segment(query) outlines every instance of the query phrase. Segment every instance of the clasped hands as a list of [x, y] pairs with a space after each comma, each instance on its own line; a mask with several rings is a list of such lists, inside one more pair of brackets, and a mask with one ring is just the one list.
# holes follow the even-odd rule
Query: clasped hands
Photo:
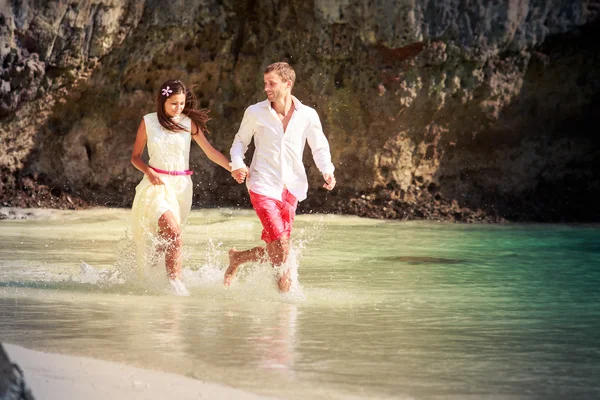
[[232, 171], [231, 172], [232, 177], [236, 180], [236, 182], [240, 184], [244, 182], [244, 181], [248, 175], [248, 169], [247, 167], [243, 167]]
[[[242, 167], [231, 172], [232, 177], [240, 184], [244, 182], [248, 175], [248, 167]], [[332, 174], [327, 173], [322, 175], [325, 181], [323, 185], [324, 188], [330, 191], [335, 187], [336, 183], [335, 176]]]

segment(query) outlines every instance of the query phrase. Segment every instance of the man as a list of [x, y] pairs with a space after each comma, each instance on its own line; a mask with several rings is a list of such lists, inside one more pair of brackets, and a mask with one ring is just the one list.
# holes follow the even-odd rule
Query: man
[[[231, 157], [232, 175], [238, 183], [242, 183], [246, 178], [251, 202], [263, 226], [262, 238], [267, 244], [244, 251], [229, 250], [229, 267], [225, 274], [224, 281], [225, 287], [230, 285], [237, 270], [242, 263], [270, 260], [273, 266], [280, 271], [289, 253], [289, 241], [298, 201], [305, 200], [308, 187], [307, 177], [302, 160], [304, 145], [308, 142], [315, 162], [322, 174], [325, 181], [324, 188], [331, 191], [336, 184], [329, 146], [316, 111], [304, 105], [291, 94], [296, 75], [292, 67], [283, 61], [268, 66], [264, 73], [264, 89], [267, 95], [267, 100], [254, 104], [247, 109], [230, 151]], [[289, 269], [279, 274], [278, 285], [281, 292], [288, 292], [292, 283]], [[249, 170], [243, 161], [246, 150], [253, 137], [256, 149]]]

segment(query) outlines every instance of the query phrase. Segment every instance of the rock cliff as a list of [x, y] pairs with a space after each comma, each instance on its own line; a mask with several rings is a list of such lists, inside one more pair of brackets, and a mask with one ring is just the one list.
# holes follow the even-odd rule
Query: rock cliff
[[[154, 91], [167, 78], [178, 78], [192, 85], [202, 105], [211, 109], [209, 141], [226, 154], [246, 106], [262, 99], [262, 71], [271, 61], [288, 60], [298, 74], [295, 95], [318, 111], [331, 144], [339, 188], [329, 195], [320, 189], [320, 178], [307, 150], [306, 163], [312, 183], [308, 201], [301, 203], [303, 211], [329, 211], [388, 218], [418, 218], [470, 221], [530, 220], [599, 221], [600, 213], [594, 206], [600, 191], [600, 141], [598, 137], [600, 72], [598, 44], [600, 1], [519, 0], [509, 1], [357, 0], [315, 1], [258, 0], [230, 1], [92, 0], [70, 1], [0, 0], [0, 204], [23, 206], [50, 205], [75, 207], [90, 203], [129, 206], [141, 174], [128, 162], [140, 117], [153, 110]], [[191, 156], [196, 185], [196, 205], [248, 205], [245, 190], [195, 148]]]

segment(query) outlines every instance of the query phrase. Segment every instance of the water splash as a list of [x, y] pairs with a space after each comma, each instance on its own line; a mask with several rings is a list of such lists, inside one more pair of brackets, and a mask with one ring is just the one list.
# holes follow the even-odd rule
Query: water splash
[[160, 294], [167, 294], [172, 290], [169, 285], [164, 264], [164, 258], [162, 261], [157, 257], [151, 261], [153, 263], [146, 268], [144, 275], [141, 275], [136, 262], [136, 247], [127, 230], [121, 238], [117, 241], [116, 260], [112, 268], [100, 268], [90, 264], [85, 260], [81, 260], [78, 272], [71, 275], [69, 279], [69, 284], [86, 284], [93, 285], [98, 289], [131, 293]]
[[[3, 263], [0, 273], [0, 284], [5, 287], [32, 287], [37, 288], [77, 290], [131, 294], [156, 295], [171, 295], [164, 260], [164, 254], [157, 250], [144, 266], [144, 273], [140, 275], [136, 255], [136, 246], [129, 229], [125, 229], [118, 238], [112, 241], [112, 249], [101, 247], [93, 240], [88, 240], [84, 252], [77, 249], [79, 261], [70, 264], [51, 264], [46, 256], [36, 261], [21, 260], [13, 267], [5, 268], [10, 263]], [[277, 271], [268, 263], [247, 264], [241, 267], [231, 288], [224, 288], [223, 279], [227, 264], [229, 248], [222, 242], [209, 237], [204, 241], [194, 243], [189, 241], [184, 244], [182, 279], [195, 297], [233, 298], [238, 297], [290, 302], [301, 302], [306, 300], [304, 289], [300, 282], [299, 271], [302, 254], [309, 243], [319, 239], [324, 228], [323, 218], [314, 218], [310, 224], [296, 230], [290, 248], [290, 252], [285, 268], [290, 270], [292, 285], [289, 293], [280, 294], [277, 288]], [[107, 251], [116, 255], [108, 265], [105, 260]], [[161, 242], [154, 242], [154, 247], [160, 247]], [[101, 220], [113, 222], [111, 218], [106, 217]], [[55, 223], [55, 217], [49, 224]]]
[[[222, 264], [219, 260], [226, 254], [226, 250], [222, 250], [223, 243], [214, 241], [211, 237], [208, 240], [208, 246], [206, 250], [206, 261], [204, 265], [189, 267], [184, 267], [182, 271], [184, 280], [189, 287], [200, 287], [208, 285], [221, 284], [227, 265]], [[187, 251], [184, 251], [184, 259], [188, 258], [189, 255]]]
[[125, 279], [121, 275], [118, 270], [99, 270], [82, 261], [80, 266], [80, 270], [78, 275], [71, 278], [72, 281], [80, 283], [86, 283], [95, 285], [106, 284], [113, 285], [117, 284], [121, 285], [125, 283]]

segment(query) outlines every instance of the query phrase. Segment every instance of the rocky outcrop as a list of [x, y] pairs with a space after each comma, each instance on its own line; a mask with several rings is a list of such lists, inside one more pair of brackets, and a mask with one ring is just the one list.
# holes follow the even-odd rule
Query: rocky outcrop
[[[262, 69], [273, 60], [288, 60], [297, 70], [296, 96], [318, 110], [332, 148], [339, 188], [330, 194], [314, 188], [301, 210], [340, 212], [387, 218], [421, 218], [468, 221], [534, 220], [600, 220], [593, 198], [600, 194], [597, 127], [600, 79], [598, 46], [592, 40], [598, 32], [599, 0], [564, 2], [558, 0], [497, 2], [324, 0], [308, 2], [246, 0], [173, 2], [132, 0], [57, 2], [36, 9], [34, 1], [0, 2], [0, 34], [5, 45], [0, 49], [0, 171], [0, 204], [31, 203], [21, 184], [25, 179], [47, 187], [54, 203], [73, 208], [74, 201], [129, 206], [140, 174], [129, 163], [131, 148], [141, 116], [153, 109], [154, 90], [165, 80], [174, 76], [197, 86], [195, 91], [202, 105], [212, 110], [210, 142], [226, 154], [245, 107], [262, 98]], [[244, 189], [195, 149], [191, 157], [196, 174], [196, 205], [248, 205]], [[320, 176], [307, 154], [306, 160], [313, 187], [320, 187]]]
[[0, 400], [34, 400], [34, 398], [24, 379], [23, 373], [19, 366], [11, 362], [1, 343], [0, 344]]

